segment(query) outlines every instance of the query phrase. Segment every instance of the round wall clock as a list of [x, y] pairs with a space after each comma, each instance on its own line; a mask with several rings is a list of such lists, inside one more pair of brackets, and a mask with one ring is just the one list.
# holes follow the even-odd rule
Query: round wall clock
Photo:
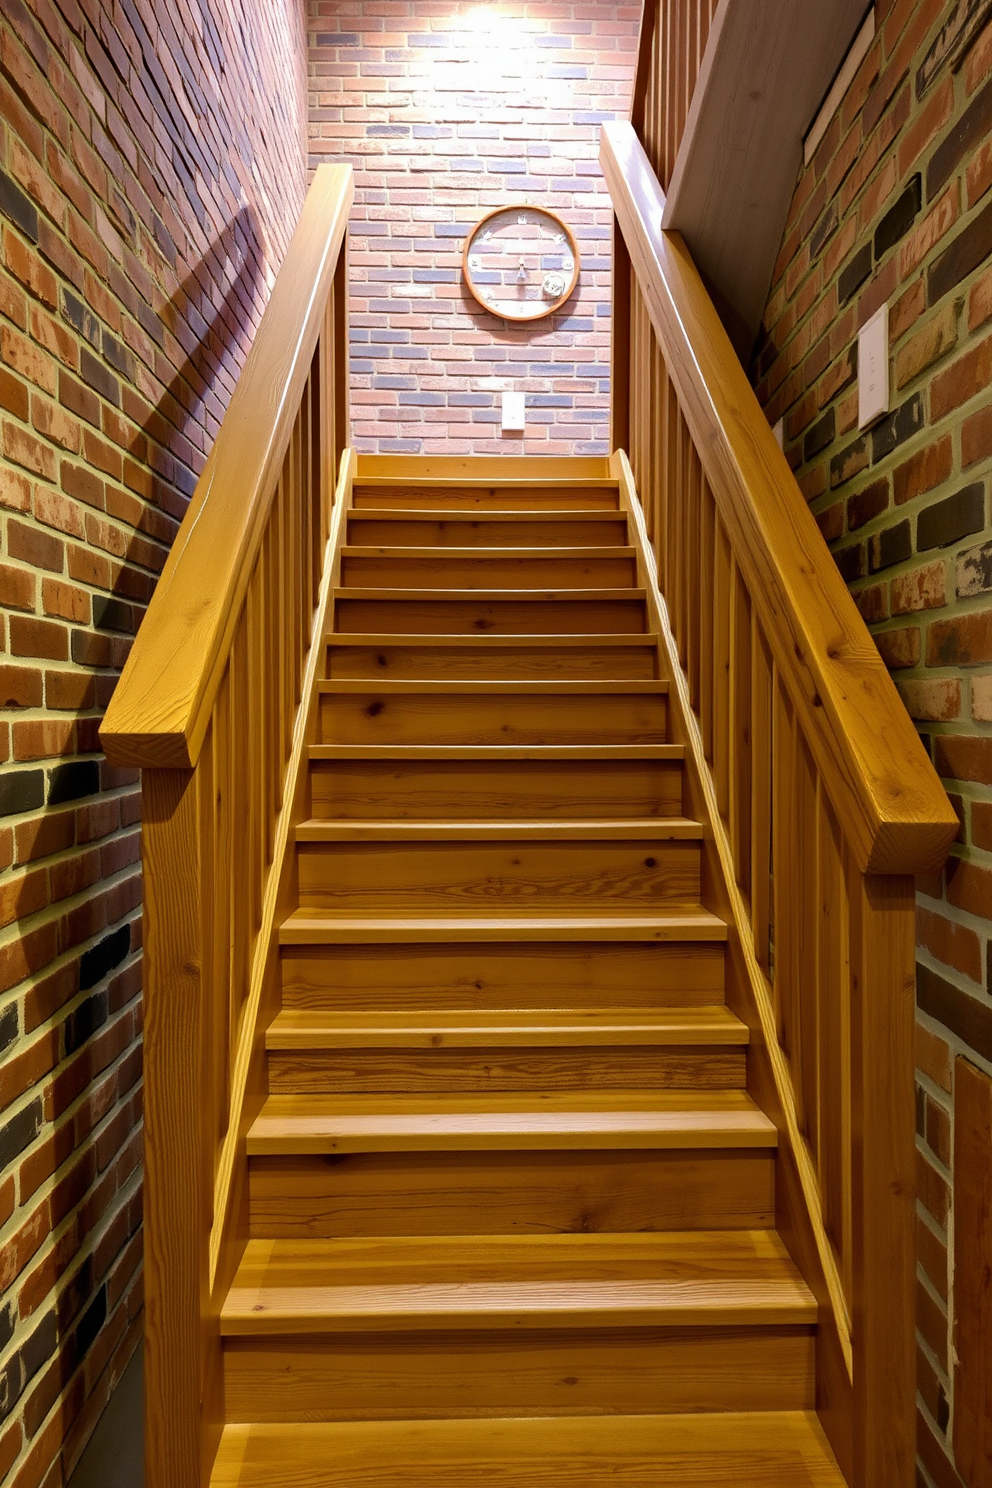
[[483, 217], [466, 240], [463, 255], [463, 275], [472, 294], [484, 308], [510, 321], [525, 322], [540, 319], [559, 309], [571, 295], [579, 278], [579, 253], [572, 233], [558, 215], [542, 207], [516, 205], [494, 209]]

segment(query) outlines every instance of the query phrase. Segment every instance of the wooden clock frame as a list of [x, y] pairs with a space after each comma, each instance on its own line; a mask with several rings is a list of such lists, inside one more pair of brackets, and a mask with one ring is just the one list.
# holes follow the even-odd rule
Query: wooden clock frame
[[[518, 203], [510, 202], [501, 205], [485, 213], [466, 236], [462, 253], [462, 273], [463, 279], [474, 299], [483, 309], [508, 324], [517, 325], [527, 325], [556, 313], [570, 298], [578, 283], [581, 266], [579, 249], [573, 232], [560, 215], [547, 207], [530, 203]], [[573, 257], [573, 268], [570, 280], [561, 296], [532, 315], [525, 317], [504, 316], [489, 303], [477, 292], [470, 275], [468, 261], [471, 245], [487, 221], [513, 211], [530, 212], [552, 220], [565, 234]]]

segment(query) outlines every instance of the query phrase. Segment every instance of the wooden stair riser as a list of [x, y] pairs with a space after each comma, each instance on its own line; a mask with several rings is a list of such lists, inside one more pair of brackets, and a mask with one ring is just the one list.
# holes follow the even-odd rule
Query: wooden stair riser
[[651, 1151], [637, 1150], [354, 1153], [331, 1157], [256, 1157], [249, 1165], [251, 1235], [268, 1238], [326, 1238], [381, 1235], [544, 1234], [698, 1229], [765, 1228], [773, 1224], [775, 1204], [774, 1152], [768, 1148], [700, 1151]]
[[356, 511], [381, 509], [419, 511], [451, 510], [455, 512], [518, 511], [576, 511], [618, 512], [620, 507], [619, 492], [616, 483], [606, 482], [561, 487], [532, 485], [432, 485], [418, 487], [412, 484], [376, 484], [359, 482], [354, 486], [352, 508]]
[[441, 843], [437, 842], [300, 844], [297, 850], [301, 907], [342, 914], [427, 914], [465, 916], [492, 914], [581, 914], [610, 908], [650, 910], [666, 904], [693, 904], [699, 900], [701, 844], [692, 841], [568, 842]]
[[356, 597], [343, 590], [335, 601], [335, 625], [340, 632], [370, 634], [548, 634], [598, 634], [643, 633], [647, 628], [647, 613], [644, 598], [605, 598], [587, 597], [555, 599], [528, 597], [501, 599], [477, 598], [465, 599], [436, 596], [389, 598], [389, 590], [376, 597]]
[[653, 648], [644, 645], [563, 647], [555, 637], [542, 646], [500, 646], [497, 642], [480, 640], [477, 645], [448, 645], [426, 642], [422, 645], [394, 645], [390, 637], [377, 646], [328, 645], [327, 676], [333, 679], [356, 679], [519, 680], [563, 680], [650, 679], [656, 676], [656, 656]]
[[719, 943], [674, 942], [666, 944], [548, 942], [534, 945], [512, 943], [455, 945], [362, 944], [315, 947], [281, 947], [283, 1005], [302, 1009], [379, 1010], [575, 1008], [602, 1009], [706, 1006], [724, 1001], [725, 947]]
[[436, 518], [428, 514], [387, 517], [352, 516], [348, 523], [347, 541], [350, 546], [400, 546], [440, 548], [579, 547], [625, 546], [628, 542], [628, 526], [626, 516], [614, 514], [605, 515], [549, 513], [541, 520], [525, 520], [522, 512], [517, 520], [453, 513], [449, 516]]
[[357, 759], [310, 763], [311, 814], [316, 819], [485, 821], [615, 819], [621, 832], [623, 819], [680, 817], [683, 806], [683, 767], [681, 761], [601, 760], [552, 761], [528, 760], [512, 761]]
[[608, 556], [531, 556], [522, 551], [469, 556], [440, 553], [418, 557], [409, 552], [353, 554], [346, 549], [342, 559], [341, 582], [343, 587], [422, 588], [432, 590], [448, 588], [486, 591], [495, 588], [518, 589], [584, 589], [636, 587], [636, 567], [633, 555], [624, 553]]
[[808, 1327], [750, 1327], [670, 1330], [649, 1328], [509, 1332], [497, 1331], [345, 1336], [325, 1341], [306, 1338], [226, 1340], [224, 1349], [226, 1418], [231, 1421], [368, 1419], [627, 1412], [810, 1409], [814, 1401], [813, 1333]]
[[597, 1049], [479, 1049], [311, 1051], [307, 1053], [271, 1050], [268, 1056], [269, 1089], [273, 1092], [437, 1094], [525, 1091], [617, 1089], [725, 1089], [745, 1087], [745, 1058], [743, 1048], [638, 1048], [609, 1046]]
[[325, 743], [374, 744], [524, 744], [665, 743], [667, 738], [668, 704], [664, 694], [554, 694], [476, 693], [378, 693], [371, 690], [367, 693], [322, 694], [320, 708], [321, 741]]

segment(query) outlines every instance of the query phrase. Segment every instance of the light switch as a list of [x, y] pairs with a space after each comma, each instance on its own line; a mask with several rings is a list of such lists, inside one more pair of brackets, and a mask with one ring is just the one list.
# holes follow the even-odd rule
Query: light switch
[[888, 305], [884, 303], [859, 331], [858, 344], [859, 413], [858, 426], [863, 429], [889, 411]]
[[502, 426], [503, 431], [523, 431], [525, 427], [525, 393], [505, 391], [501, 394]]

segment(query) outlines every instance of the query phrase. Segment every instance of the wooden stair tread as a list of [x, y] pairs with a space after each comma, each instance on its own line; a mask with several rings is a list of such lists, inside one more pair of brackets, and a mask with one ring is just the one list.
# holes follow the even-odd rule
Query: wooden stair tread
[[443, 942], [480, 943], [490, 942], [632, 940], [662, 942], [671, 941], [726, 940], [728, 927], [722, 919], [701, 908], [674, 906], [669, 912], [643, 916], [545, 916], [482, 918], [442, 918], [411, 916], [400, 918], [372, 917], [355, 918], [317, 913], [311, 909], [294, 911], [279, 928], [280, 944], [396, 943]]
[[592, 603], [608, 601], [645, 601], [646, 589], [639, 587], [530, 588], [526, 587], [490, 589], [431, 587], [342, 586], [334, 590], [335, 600], [375, 600], [395, 602], [483, 601], [487, 603], [512, 602], [547, 602]]
[[634, 561], [637, 549], [628, 545], [535, 547], [438, 547], [434, 546], [420, 547], [391, 544], [378, 546], [360, 545], [344, 545], [341, 550], [341, 559], [360, 558], [384, 558], [402, 561], [429, 561], [468, 560], [486, 563], [496, 558], [524, 562], [534, 560], [574, 560], [626, 558]]
[[659, 817], [643, 819], [578, 820], [476, 821], [341, 820], [313, 819], [300, 823], [295, 831], [298, 842], [421, 840], [517, 840], [584, 841], [601, 839], [612, 840], [701, 840], [705, 834], [702, 824], [688, 819]]
[[384, 489], [437, 491], [462, 489], [487, 491], [508, 490], [559, 490], [563, 492], [599, 490], [617, 493], [619, 481], [614, 476], [565, 476], [559, 475], [483, 476], [469, 474], [444, 476], [431, 475], [417, 476], [375, 476], [362, 474], [355, 481], [355, 493], [360, 494], [366, 490]]
[[611, 1482], [627, 1488], [847, 1488], [813, 1412], [769, 1412], [531, 1417], [237, 1425], [225, 1426], [209, 1488], [462, 1488], [483, 1480], [497, 1488], [592, 1488]]
[[366, 1239], [250, 1240], [221, 1311], [222, 1334], [325, 1333], [362, 1329], [531, 1327], [808, 1325], [816, 1321], [817, 1304], [774, 1233], [735, 1230], [724, 1232], [510, 1236], [377, 1237]]
[[248, 1133], [248, 1153], [255, 1156], [325, 1154], [367, 1151], [537, 1150], [773, 1148], [779, 1142], [776, 1128], [744, 1091], [609, 1091], [451, 1096], [382, 1096], [270, 1095]]
[[560, 1011], [543, 1009], [506, 1012], [458, 1010], [335, 1013], [323, 1010], [282, 1008], [265, 1033], [268, 1049], [291, 1050], [468, 1047], [547, 1047], [621, 1045], [718, 1046], [747, 1044], [748, 1027], [724, 1006], [705, 1006], [657, 1010]]
[[310, 746], [309, 757], [312, 761], [343, 759], [394, 759], [399, 760], [432, 759], [468, 761], [560, 760], [639, 760], [680, 761], [684, 759], [684, 746], [676, 744], [485, 744], [322, 744]]
[[666, 695], [670, 689], [667, 679], [634, 678], [630, 679], [575, 679], [565, 680], [547, 679], [499, 680], [460, 679], [452, 680], [366, 678], [321, 680], [318, 685], [321, 695], [381, 693], [387, 695], [416, 695], [420, 694], [465, 696], [480, 695], [566, 696], [571, 695]]
[[560, 509], [550, 506], [542, 510], [501, 510], [496, 507], [465, 506], [463, 511], [456, 506], [361, 506], [352, 508], [347, 517], [356, 522], [505, 522], [512, 525], [521, 522], [605, 522], [626, 522], [626, 513], [616, 507], [592, 507], [586, 510], [578, 510], [573, 506], [565, 506]]
[[653, 648], [658, 645], [658, 635], [654, 632], [567, 634], [415, 633], [352, 633], [331, 631], [326, 634], [327, 645], [334, 647], [356, 647], [395, 648], [408, 646], [416, 649], [466, 647], [500, 649], [554, 648], [593, 649], [636, 647]]

